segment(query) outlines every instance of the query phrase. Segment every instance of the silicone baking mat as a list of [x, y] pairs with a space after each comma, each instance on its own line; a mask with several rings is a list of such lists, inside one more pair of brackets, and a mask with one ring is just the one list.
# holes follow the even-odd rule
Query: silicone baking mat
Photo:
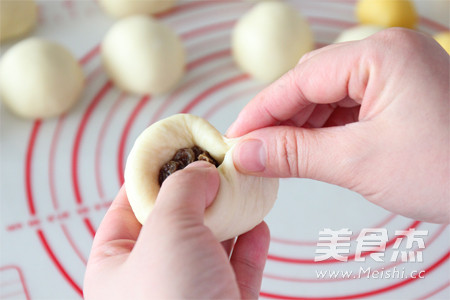
[[[177, 8], [156, 17], [180, 34], [187, 52], [187, 74], [174, 92], [166, 95], [137, 97], [123, 93], [110, 82], [102, 68], [99, 53], [99, 43], [114, 20], [104, 14], [95, 1], [39, 1], [39, 25], [33, 35], [50, 38], [67, 46], [80, 60], [86, 75], [86, 86], [81, 102], [69, 113], [53, 120], [23, 121], [1, 108], [1, 230], [0, 299], [81, 299], [84, 270], [95, 231], [123, 181], [124, 163], [134, 141], [141, 131], [153, 122], [179, 112], [191, 113], [206, 118], [223, 133], [241, 109], [264, 86], [240, 71], [235, 65], [230, 54], [230, 33], [237, 19], [254, 4], [247, 1], [179, 1]], [[394, 215], [365, 201], [361, 196], [338, 187], [306, 179], [283, 179], [281, 183], [277, 203], [266, 219], [271, 229], [272, 239], [260, 298], [306, 299], [343, 298], [415, 299], [450, 299], [449, 250], [449, 231], [445, 225], [429, 224]], [[356, 24], [353, 1], [306, 1], [290, 1], [294, 7], [302, 11], [312, 25], [317, 48], [331, 43], [341, 31]], [[440, 1], [417, 1], [421, 15], [419, 29], [432, 34], [448, 28], [448, 7]], [[346, 263], [336, 259], [320, 260], [318, 241], [327, 242], [327, 228], [330, 235], [347, 236], [349, 245]], [[366, 247], [359, 259], [355, 253], [362, 244], [359, 232], [370, 227], [385, 238], [386, 251], [369, 252]], [[396, 231], [414, 228], [415, 242], [410, 245]]]

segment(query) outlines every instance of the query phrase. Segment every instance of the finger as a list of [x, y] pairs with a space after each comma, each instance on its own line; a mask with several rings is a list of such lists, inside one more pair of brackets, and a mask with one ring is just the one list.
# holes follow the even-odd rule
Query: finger
[[316, 106], [314, 110], [308, 119], [307, 122], [309, 124], [309, 128], [319, 128], [323, 126], [333, 112], [335, 108], [331, 105], [325, 104], [316, 105]]
[[224, 249], [227, 254], [228, 257], [230, 257], [230, 255], [233, 249], [236, 239], [237, 238], [231, 238], [233, 239], [229, 239], [222, 242], [221, 243]]
[[174, 215], [192, 219], [197, 222], [203, 223], [203, 217], [204, 211], [213, 201], [217, 193], [220, 181], [217, 169], [210, 163], [199, 161], [189, 165], [184, 169], [176, 172], [167, 178], [162, 186], [155, 203], [155, 210]]
[[358, 121], [359, 112], [360, 110], [360, 106], [356, 106], [356, 107], [347, 108], [343, 107], [340, 107], [336, 108], [324, 125], [324, 127], [341, 126]]
[[104, 217], [96, 233], [93, 243], [91, 254], [91, 256], [111, 256], [126, 253], [131, 251], [138, 236], [141, 228], [141, 224], [137, 220], [130, 206], [126, 193], [125, 186], [122, 187]]
[[314, 179], [347, 187], [353, 182], [356, 167], [359, 161], [366, 152], [358, 151], [362, 147], [368, 147], [369, 143], [365, 141], [364, 129], [359, 126], [352, 126], [332, 127], [316, 129], [308, 129], [285, 126], [270, 127], [253, 131], [242, 138], [235, 147], [233, 151], [233, 160], [235, 165], [240, 172], [259, 176], [274, 177], [297, 177]]
[[254, 130], [274, 125], [291, 118], [311, 103], [322, 104], [337, 102], [348, 97], [361, 101], [367, 83], [370, 69], [367, 63], [361, 59], [366, 45], [362, 42], [350, 42], [334, 47], [327, 51], [323, 51], [304, 61], [258, 94], [241, 112], [226, 134], [230, 137], [241, 136]]
[[263, 271], [267, 257], [270, 240], [270, 232], [265, 222], [262, 222], [252, 230], [238, 237], [230, 262], [234, 269], [236, 276], [236, 280], [239, 287], [242, 299], [258, 299], [262, 280]]
[[290, 119], [286, 121], [281, 122], [280, 125], [291, 126], [300, 127], [304, 125], [307, 121], [313, 112], [316, 106], [316, 104], [310, 104], [297, 114], [295, 115]]

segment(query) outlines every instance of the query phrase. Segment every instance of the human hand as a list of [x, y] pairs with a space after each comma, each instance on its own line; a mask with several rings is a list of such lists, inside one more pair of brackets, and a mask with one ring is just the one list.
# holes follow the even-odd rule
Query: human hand
[[254, 299], [258, 297], [269, 244], [269, 231], [267, 225], [263, 222], [250, 231], [238, 237], [230, 259], [231, 241], [219, 243], [208, 228], [203, 225], [203, 215], [206, 207], [211, 204], [217, 193], [220, 181], [218, 173], [214, 166], [205, 162], [196, 162], [173, 174], [163, 183], [154, 208], [147, 221], [142, 227], [133, 214], [123, 187], [109, 209], [96, 233], [85, 276], [84, 287], [85, 299], [167, 299], [190, 298], [194, 299], [213, 298], [223, 298], [236, 299], [240, 297]]
[[273, 177], [301, 177], [319, 180], [338, 185], [358, 192], [368, 200], [393, 212], [419, 220], [441, 223], [450, 222], [450, 163], [449, 56], [432, 38], [410, 30], [394, 28], [383, 31], [365, 40], [332, 45], [314, 51], [304, 56], [297, 66], [256, 96], [242, 111], [227, 133], [228, 137], [244, 136], [234, 150], [233, 157], [236, 167], [244, 173]]

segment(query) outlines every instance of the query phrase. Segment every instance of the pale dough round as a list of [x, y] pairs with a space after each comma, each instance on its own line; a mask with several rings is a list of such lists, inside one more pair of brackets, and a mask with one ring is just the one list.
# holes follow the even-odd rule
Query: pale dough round
[[17, 43], [5, 53], [0, 63], [0, 93], [2, 101], [17, 115], [26, 118], [47, 118], [57, 116], [69, 110], [79, 99], [84, 85], [84, 74], [78, 62], [69, 51], [59, 44], [39, 38], [30, 38]]
[[0, 42], [2, 42], [11, 39], [18, 38], [26, 34], [31, 31], [34, 27], [36, 23], [37, 17], [37, 6], [33, 0], [0, 0]]
[[231, 140], [224, 137], [210, 124], [204, 119], [188, 114], [178, 114], [153, 124], [144, 131], [137, 139], [128, 157], [125, 169], [125, 184], [129, 201], [134, 212], [139, 222], [144, 223], [153, 207], [160, 188], [158, 180], [159, 172], [162, 165], [171, 159], [175, 152], [179, 149], [197, 145], [209, 152], [220, 164], [218, 168], [220, 176], [220, 187], [216, 198], [213, 203], [206, 209], [204, 222], [212, 231], [219, 241], [221, 241], [234, 237], [247, 231], [259, 224], [271, 209], [277, 196], [278, 186], [278, 179], [258, 177], [245, 175], [237, 171], [232, 160], [232, 149], [237, 140]]
[[251, 10], [241, 17], [235, 26], [232, 33], [232, 50], [234, 59], [243, 71], [264, 82], [271, 82], [278, 78], [296, 65], [301, 56], [313, 49], [314, 41], [312, 32], [306, 20], [293, 8], [283, 2], [269, 1], [256, 4]]
[[359, 25], [354, 27], [353, 27], [346, 30], [342, 31], [335, 41], [335, 43], [345, 42], [350, 41], [355, 41], [364, 39], [372, 35], [385, 29], [385, 27], [378, 26], [374, 25]]
[[139, 14], [156, 14], [167, 10], [171, 8], [176, 5], [176, 0], [99, 0], [100, 5], [102, 6], [107, 13], [115, 17], [120, 18], [132, 15]]
[[184, 74], [185, 70], [185, 52], [182, 44], [179, 38], [170, 28], [148, 16], [140, 15], [126, 18], [119, 21], [109, 30], [103, 41], [101, 53], [104, 66], [108, 74], [118, 87], [126, 91], [137, 94], [159, 94], [167, 92], [175, 86]]

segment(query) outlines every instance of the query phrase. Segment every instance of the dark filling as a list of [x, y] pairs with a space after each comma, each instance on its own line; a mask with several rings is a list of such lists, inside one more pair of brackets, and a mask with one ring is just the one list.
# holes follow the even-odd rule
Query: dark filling
[[195, 161], [206, 161], [217, 166], [218, 168], [219, 164], [208, 152], [197, 146], [191, 148], [187, 148], [179, 149], [175, 154], [170, 161], [164, 164], [161, 168], [159, 174], [159, 181], [160, 187], [165, 179], [173, 173], [179, 170], [183, 169], [189, 164]]

